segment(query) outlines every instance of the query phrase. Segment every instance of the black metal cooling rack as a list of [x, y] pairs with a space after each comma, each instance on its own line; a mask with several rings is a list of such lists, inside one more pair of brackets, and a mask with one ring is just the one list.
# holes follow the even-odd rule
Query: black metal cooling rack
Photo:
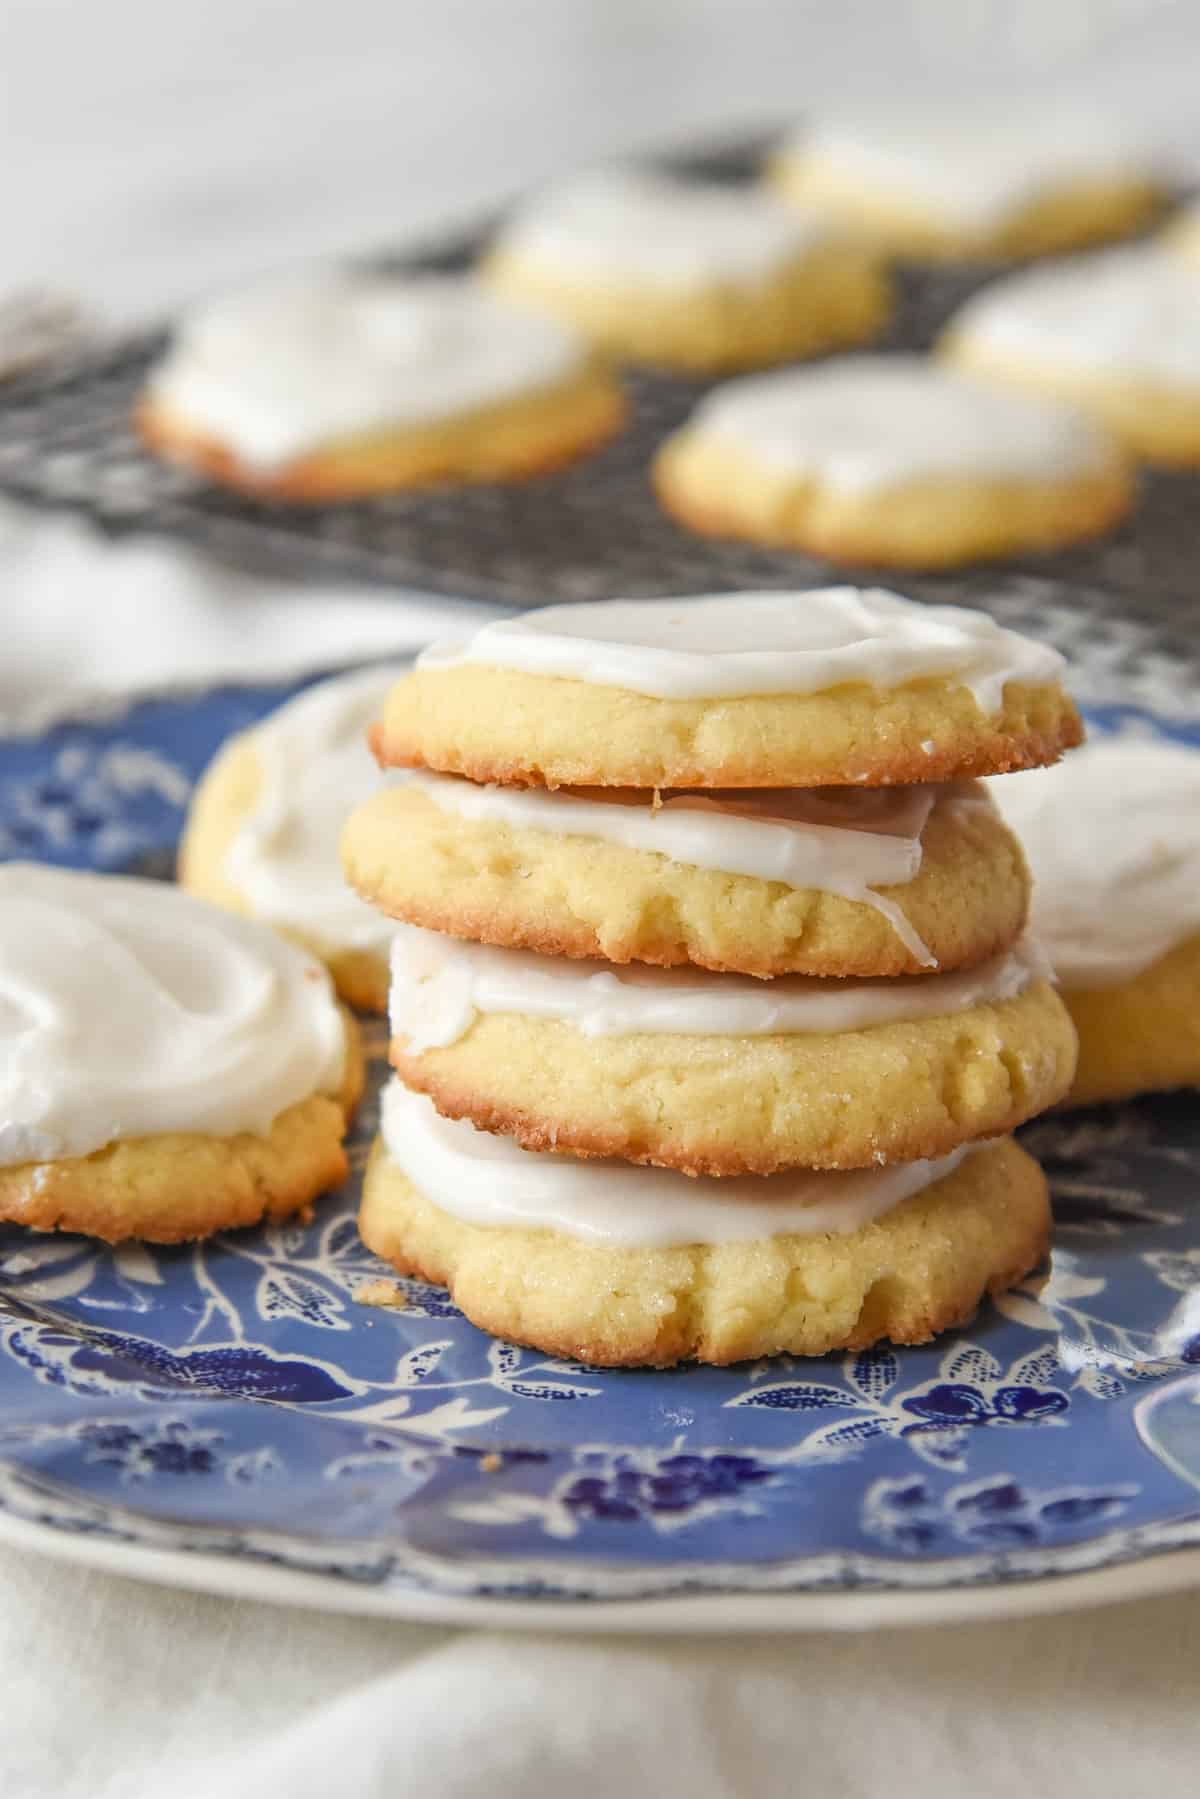
[[[451, 488], [314, 507], [288, 507], [240, 498], [147, 455], [129, 427], [132, 402], [166, 335], [158, 330], [90, 351], [0, 388], [0, 489], [36, 505], [73, 507], [113, 533], [137, 528], [181, 536], [227, 558], [304, 579], [362, 581], [530, 607], [550, 600], [686, 594], [740, 587], [806, 587], [834, 578], [870, 580], [873, 570], [836, 568], [815, 558], [699, 539], [679, 528], [657, 508], [647, 472], [657, 446], [688, 414], [708, 384], [635, 371], [625, 376], [632, 404], [630, 425], [614, 444], [564, 472], [518, 485]], [[1200, 475], [1147, 474], [1136, 516], [1112, 537], [1060, 554], [902, 581], [905, 589], [931, 599], [983, 604], [1012, 623], [1079, 638], [1111, 661], [1133, 653], [1192, 659], [1198, 650], [1193, 627]], [[906, 270], [899, 276], [899, 305], [882, 348], [926, 349], [957, 305], [999, 270], [978, 266]], [[454, 268], [469, 264], [488, 234], [484, 227], [424, 252], [364, 259], [389, 268]], [[671, 160], [671, 165], [734, 181], [748, 179], [762, 149], [757, 145]]]

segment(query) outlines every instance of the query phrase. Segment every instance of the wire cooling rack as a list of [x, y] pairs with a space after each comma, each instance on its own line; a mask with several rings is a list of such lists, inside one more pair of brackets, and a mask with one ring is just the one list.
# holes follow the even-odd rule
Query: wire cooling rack
[[[686, 418], [709, 384], [630, 370], [624, 377], [632, 404], [630, 425], [616, 442], [566, 471], [518, 485], [458, 487], [312, 507], [289, 507], [240, 498], [145, 453], [130, 428], [131, 407], [148, 368], [167, 340], [161, 330], [79, 353], [49, 369], [0, 386], [0, 489], [33, 504], [82, 510], [107, 531], [148, 530], [180, 536], [228, 558], [305, 579], [356, 580], [528, 607], [560, 599], [676, 595], [741, 587], [806, 587], [834, 578], [870, 580], [873, 570], [837, 568], [813, 557], [699, 539], [676, 525], [656, 506], [647, 473], [659, 442]], [[1130, 658], [1194, 656], [1192, 623], [1200, 475], [1147, 474], [1136, 516], [1112, 537], [1059, 554], [902, 581], [906, 590], [934, 600], [967, 601], [1058, 639], [1086, 635], [1090, 661], [1130, 666]], [[957, 305], [999, 270], [977, 266], [902, 270], [896, 314], [882, 348], [926, 349]], [[374, 266], [417, 269], [466, 267], [486, 239], [486, 226], [424, 252], [369, 258]], [[735, 182], [750, 178], [762, 150], [758, 145], [672, 160], [672, 166]]]

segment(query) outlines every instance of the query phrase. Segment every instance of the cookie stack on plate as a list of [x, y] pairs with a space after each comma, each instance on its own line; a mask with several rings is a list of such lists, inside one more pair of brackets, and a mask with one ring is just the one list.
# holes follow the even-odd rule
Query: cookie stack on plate
[[917, 1341], [970, 1316], [983, 1295], [1020, 1279], [1045, 1251], [1049, 1219], [1044, 1179], [1007, 1133], [1066, 1093], [1075, 1062], [1075, 1034], [1036, 949], [1023, 936], [1030, 884], [1020, 849], [974, 777], [1051, 762], [1082, 735], [1055, 653], [964, 609], [927, 607], [878, 590], [841, 589], [545, 608], [429, 650], [391, 692], [372, 740], [381, 763], [414, 771], [353, 813], [342, 841], [345, 870], [361, 895], [401, 922], [393, 954], [391, 1082], [359, 1220], [366, 1242], [399, 1269], [445, 1283], [470, 1319], [502, 1336], [596, 1363], [661, 1365]]

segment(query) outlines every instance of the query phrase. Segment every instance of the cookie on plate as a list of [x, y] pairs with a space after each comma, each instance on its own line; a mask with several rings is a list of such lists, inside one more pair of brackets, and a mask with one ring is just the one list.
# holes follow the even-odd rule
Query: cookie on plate
[[379, 774], [366, 745], [366, 732], [400, 671], [394, 667], [357, 672], [309, 687], [259, 724], [228, 739], [196, 787], [180, 847], [179, 879], [188, 892], [281, 930], [327, 963], [341, 997], [355, 1008], [383, 1012], [387, 1003], [390, 922], [360, 900], [342, 876], [337, 843], [349, 808], [379, 787]]
[[344, 273], [219, 299], [184, 318], [164, 359], [151, 372], [137, 406], [136, 425], [152, 450], [242, 492], [280, 501], [333, 501], [443, 482], [506, 481], [552, 470], [601, 445], [621, 427], [626, 407], [619, 387], [572, 333], [556, 323], [513, 307], [468, 278]]
[[654, 486], [666, 510], [694, 531], [809, 552], [837, 562], [942, 569], [992, 557], [1051, 550], [1100, 534], [1126, 515], [1134, 497], [1133, 473], [1122, 450], [1104, 428], [1066, 405], [998, 387], [917, 356], [854, 356], [809, 367], [744, 378], [715, 389], [659, 451], [653, 467]]
[[1083, 736], [1078, 714], [1061, 686], [1062, 656], [966, 608], [927, 606], [883, 590], [839, 587], [792, 593], [742, 593], [658, 601], [617, 601], [549, 607], [482, 626], [467, 638], [432, 645], [391, 692], [371, 739], [381, 763], [461, 774], [480, 783], [658, 788], [730, 788], [903, 785], [994, 773], [1051, 762]]
[[776, 189], [807, 207], [821, 207], [844, 229], [879, 248], [902, 257], [931, 260], [1024, 259], [1122, 237], [1142, 226], [1163, 204], [1164, 186], [1139, 152], [1123, 142], [1116, 122], [1059, 105], [1041, 116], [1001, 117], [992, 111], [878, 115], [870, 119], [821, 121], [784, 142], [769, 160], [768, 175]]
[[6, 1045], [0, 1082], [0, 1219], [42, 1230], [72, 1230], [113, 1242], [130, 1238], [174, 1243], [301, 1211], [348, 1172], [342, 1138], [363, 1082], [358, 1028], [336, 1001], [324, 968], [265, 926], [213, 908], [165, 883], [13, 863], [0, 869], [0, 958], [6, 967], [0, 1029]]
[[883, 327], [890, 309], [890, 287], [875, 254], [835, 234], [822, 214], [803, 212], [760, 190], [684, 180], [646, 171], [626, 170], [577, 178], [534, 199], [504, 226], [481, 264], [481, 276], [497, 292], [563, 321], [606, 354], [670, 369], [699, 373], [763, 365], [867, 341]]
[[625, 969], [473, 944], [400, 925], [393, 949], [390, 1058], [407, 1086], [429, 1094], [440, 1112], [513, 1137], [525, 1148], [610, 1156], [706, 1175], [772, 1174], [784, 1168], [845, 1169], [942, 1156], [973, 1138], [1007, 1132], [1065, 1096], [1075, 1070], [1075, 1034], [1035, 946], [1025, 943], [965, 973], [835, 982], [794, 975], [765, 981], [688, 969]]
[[1200, 754], [1176, 744], [1112, 737], [1096, 741], [1057, 769], [1003, 780], [995, 789], [1001, 807], [1026, 846], [1034, 874], [1034, 919], [1080, 1035], [1079, 1065], [1068, 1102], [1079, 1105], [1121, 1099], [1152, 1090], [1200, 1086]]
[[811, 1354], [867, 1347], [881, 1338], [913, 1344], [969, 1320], [983, 1297], [1016, 1283], [1043, 1257], [1050, 1221], [1045, 1180], [1035, 1162], [1007, 1138], [935, 1161], [849, 1174], [798, 1173], [720, 1182], [553, 1155], [533, 1156], [511, 1143], [437, 1116], [429, 1101], [393, 1082], [384, 1092], [381, 1135], [367, 1171], [359, 1223], [366, 1244], [401, 1272], [442, 1283], [472, 1322], [507, 1339], [598, 1365], [670, 1365], [687, 1359], [719, 1364], [780, 1353]]
[[717, 790], [657, 794], [621, 788], [577, 790], [480, 786], [457, 777], [412, 770], [408, 781], [372, 796], [352, 814], [341, 839], [345, 869], [363, 899], [391, 918], [485, 943], [568, 957], [694, 966], [749, 975], [886, 976], [968, 967], [1012, 946], [1025, 926], [1029, 886], [1023, 856], [979, 782], [893, 789]]
[[1160, 249], [1135, 246], [1011, 275], [982, 289], [949, 321], [940, 349], [949, 362], [960, 369], [1074, 403], [1107, 425], [1133, 455], [1153, 464], [1188, 467], [1200, 464], [1200, 270]]

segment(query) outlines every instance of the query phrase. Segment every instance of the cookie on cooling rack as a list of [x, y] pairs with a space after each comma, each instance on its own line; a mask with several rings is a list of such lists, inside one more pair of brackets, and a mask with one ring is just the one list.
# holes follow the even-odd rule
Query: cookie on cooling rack
[[506, 481], [553, 470], [606, 442], [624, 422], [624, 397], [613, 378], [565, 327], [512, 306], [467, 278], [343, 273], [218, 300], [184, 318], [164, 359], [151, 372], [136, 409], [137, 427], [149, 448], [239, 491], [283, 501], [333, 501], [444, 482]]
[[944, 568], [998, 556], [1057, 549], [1107, 530], [1129, 512], [1135, 488], [1127, 457], [1104, 428], [1066, 405], [998, 387], [917, 356], [854, 356], [807, 368], [747, 377], [715, 389], [659, 451], [652, 474], [659, 498], [671, 515], [698, 532], [809, 552], [835, 561], [912, 568]]
[[930, 260], [1019, 259], [1059, 252], [1125, 236], [1151, 219], [1164, 200], [1163, 186], [1140, 152], [1123, 143], [1110, 115], [1101, 119], [1059, 106], [1039, 117], [999, 117], [993, 112], [935, 112], [818, 122], [783, 143], [770, 158], [767, 176], [776, 190], [808, 207], [822, 207], [845, 230], [896, 256]]
[[1034, 916], [1080, 1037], [1079, 1065], [1068, 1103], [1083, 1105], [1157, 1090], [1200, 1085], [1200, 754], [1179, 745], [1117, 738], [1097, 740], [1057, 769], [1003, 780], [995, 789], [1003, 810], [1026, 845], [1035, 877]]
[[532, 1156], [511, 1143], [438, 1117], [428, 1101], [393, 1082], [384, 1092], [381, 1135], [367, 1171], [359, 1223], [366, 1244], [401, 1272], [442, 1283], [473, 1323], [510, 1340], [597, 1365], [664, 1366], [687, 1360], [721, 1364], [780, 1353], [813, 1354], [866, 1347], [881, 1338], [913, 1344], [971, 1319], [981, 1299], [1020, 1280], [1045, 1253], [1050, 1220], [1045, 1181], [1036, 1163], [1007, 1138], [941, 1160], [848, 1174], [798, 1173], [720, 1182], [553, 1155]]
[[875, 254], [836, 235], [822, 214], [803, 212], [755, 189], [684, 180], [646, 171], [621, 171], [578, 178], [534, 199], [501, 230], [481, 264], [481, 275], [496, 291], [569, 324], [601, 350], [623, 359], [686, 372], [707, 372], [768, 364], [866, 341], [882, 329], [890, 309], [889, 285]]
[[13, 863], [0, 870], [0, 955], [5, 965], [4, 1072], [0, 1080], [0, 1219], [44, 1230], [78, 1231], [113, 1243], [128, 1238], [176, 1242], [301, 1211], [347, 1173], [343, 1136], [363, 1081], [358, 1029], [337, 1003], [324, 968], [266, 927], [208, 906], [168, 884]]
[[1083, 736], [1078, 714], [1061, 686], [1062, 656], [967, 608], [926, 606], [883, 590], [840, 587], [792, 593], [743, 593], [657, 601], [613, 601], [549, 607], [485, 625], [466, 638], [432, 645], [390, 693], [372, 740], [380, 762], [521, 785], [709, 788], [903, 785], [994, 773], [1051, 762]]
[[362, 902], [344, 880], [338, 856], [338, 839], [349, 808], [379, 786], [379, 775], [367, 748], [366, 733], [399, 673], [395, 668], [361, 671], [308, 688], [256, 726], [233, 737], [223, 747], [195, 789], [180, 849], [180, 883], [197, 896], [278, 928], [325, 962], [344, 1001], [360, 1009], [383, 1012], [387, 1002], [390, 922]]
[[1064, 1097], [1075, 1069], [1075, 1034], [1035, 946], [1025, 943], [965, 973], [832, 983], [798, 975], [763, 981], [690, 969], [628, 969], [489, 947], [399, 925], [393, 951], [390, 1058], [407, 1086], [429, 1094], [441, 1112], [511, 1136], [528, 1149], [611, 1156], [707, 1175], [769, 1174], [788, 1167], [851, 1168], [943, 1155], [973, 1138], [1009, 1130]]
[[1133, 246], [1009, 276], [977, 293], [949, 322], [940, 347], [949, 361], [960, 369], [1073, 402], [1104, 422], [1135, 456], [1154, 464], [1188, 466], [1200, 465], [1200, 270], [1156, 247]]
[[971, 966], [1014, 944], [1025, 923], [1029, 885], [1021, 851], [978, 782], [881, 789], [739, 790], [657, 794], [627, 789], [542, 789], [475, 785], [458, 777], [413, 771], [408, 782], [376, 794], [352, 814], [341, 839], [347, 876], [365, 900], [392, 918], [490, 944], [617, 963], [684, 964], [749, 975], [888, 976]]

